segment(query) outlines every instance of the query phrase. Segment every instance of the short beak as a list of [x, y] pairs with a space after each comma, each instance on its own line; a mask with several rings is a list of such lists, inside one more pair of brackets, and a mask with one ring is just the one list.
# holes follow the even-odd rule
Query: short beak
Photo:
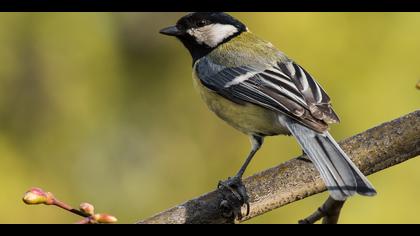
[[183, 34], [184, 33], [175, 26], [169, 26], [171, 27], [167, 27], [161, 30], [160, 29], [160, 33], [165, 35], [172, 36], [179, 36]]

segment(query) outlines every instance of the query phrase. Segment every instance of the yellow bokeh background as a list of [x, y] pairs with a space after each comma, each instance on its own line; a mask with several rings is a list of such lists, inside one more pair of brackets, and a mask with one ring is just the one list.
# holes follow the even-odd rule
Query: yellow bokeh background
[[[184, 13], [0, 13], [0, 196], [0, 223], [71, 223], [77, 221], [78, 217], [52, 207], [26, 206], [21, 201], [22, 193], [31, 186], [38, 186], [53, 192], [61, 199], [75, 206], [84, 201], [93, 202], [98, 212], [108, 212], [118, 217], [120, 223], [132, 223], [215, 188], [218, 181], [234, 174], [242, 163], [250, 147], [247, 137], [228, 126], [208, 111], [193, 88], [191, 77], [191, 60], [186, 50], [176, 40], [158, 34], [159, 29], [174, 23]], [[252, 32], [271, 42], [308, 70], [322, 85], [329, 94], [343, 123], [332, 126], [331, 133], [339, 140], [418, 109], [420, 104], [420, 91], [414, 88], [420, 77], [420, 13], [231, 13], [246, 24]], [[418, 213], [420, 209], [420, 160], [414, 159], [368, 177], [380, 193], [374, 198], [354, 197], [346, 204], [341, 217], [341, 223], [420, 223]], [[287, 137], [269, 138], [248, 169], [248, 175], [283, 162], [302, 153], [293, 138]], [[254, 219], [247, 223], [293, 223], [309, 214], [325, 200], [327, 192], [292, 204]]]

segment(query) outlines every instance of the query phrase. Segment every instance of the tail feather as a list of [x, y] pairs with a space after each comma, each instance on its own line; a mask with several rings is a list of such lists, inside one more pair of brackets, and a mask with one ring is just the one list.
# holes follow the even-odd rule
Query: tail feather
[[328, 132], [319, 133], [287, 118], [280, 118], [281, 122], [287, 126], [290, 131], [297, 139], [302, 148], [316, 167], [330, 192], [330, 195], [336, 200], [343, 200], [357, 193], [366, 196], [373, 196], [377, 194], [374, 188], [366, 178], [338, 145]]

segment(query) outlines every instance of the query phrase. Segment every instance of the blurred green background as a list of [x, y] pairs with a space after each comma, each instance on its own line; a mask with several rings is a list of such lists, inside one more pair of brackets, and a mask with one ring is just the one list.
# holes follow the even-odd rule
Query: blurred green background
[[[158, 35], [158, 30], [174, 23], [184, 13], [1, 13], [0, 18], [0, 201], [0, 223], [71, 223], [77, 221], [78, 217], [52, 207], [33, 207], [24, 205], [21, 200], [22, 195], [29, 187], [38, 186], [55, 193], [58, 197], [75, 206], [84, 201], [93, 202], [98, 212], [109, 212], [118, 217], [120, 223], [132, 223], [215, 188], [218, 181], [236, 173], [249, 149], [248, 138], [225, 124], [207, 110], [192, 87], [190, 55], [175, 39]], [[339, 140], [420, 108], [420, 93], [414, 86], [420, 78], [420, 13], [231, 13], [248, 25], [250, 30], [271, 42], [306, 68], [323, 86], [332, 98], [335, 108], [342, 120], [342, 124], [333, 126], [331, 132]], [[420, 159], [417, 158], [369, 177], [380, 194], [374, 198], [353, 197], [345, 206], [341, 223], [420, 223], [418, 215], [420, 211]], [[268, 139], [247, 171], [248, 175], [285, 161], [302, 153], [293, 138], [274, 137]], [[324, 193], [287, 206], [252, 220], [247, 223], [294, 223], [313, 212], [328, 196]]]

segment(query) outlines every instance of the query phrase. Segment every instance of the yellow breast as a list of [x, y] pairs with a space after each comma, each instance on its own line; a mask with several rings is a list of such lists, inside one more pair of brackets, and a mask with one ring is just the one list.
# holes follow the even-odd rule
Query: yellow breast
[[219, 117], [233, 127], [246, 134], [255, 134], [270, 135], [287, 134], [288, 132], [285, 128], [281, 126], [278, 120], [278, 114], [265, 108], [249, 103], [243, 105], [235, 103], [221, 96], [207, 88], [203, 85], [193, 71], [193, 76], [194, 86], [199, 93], [201, 97], [211, 111], [212, 111]]

